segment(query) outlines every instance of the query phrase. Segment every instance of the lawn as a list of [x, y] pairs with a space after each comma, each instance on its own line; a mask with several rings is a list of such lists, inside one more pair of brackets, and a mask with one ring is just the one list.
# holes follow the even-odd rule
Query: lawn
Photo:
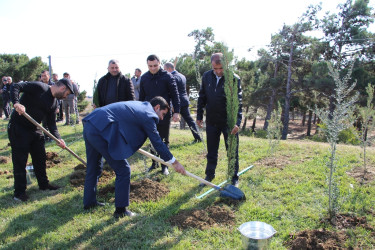
[[[158, 200], [142, 201], [136, 197], [131, 197], [130, 209], [138, 214], [138, 217], [115, 220], [112, 215], [115, 209], [113, 192], [101, 192], [97, 200], [107, 202], [107, 206], [85, 211], [82, 203], [83, 189], [81, 185], [71, 185], [71, 176], [80, 162], [66, 151], [59, 148], [52, 142], [46, 143], [46, 152], [57, 152], [60, 162], [47, 169], [50, 182], [63, 187], [55, 191], [40, 191], [35, 180], [26, 190], [31, 199], [25, 203], [13, 201], [13, 184], [11, 154], [6, 131], [7, 121], [0, 120], [0, 156], [2, 160], [0, 167], [0, 239], [1, 249], [80, 249], [115, 248], [138, 249], [160, 248], [165, 249], [241, 249], [241, 235], [237, 229], [241, 224], [250, 221], [261, 221], [272, 225], [277, 231], [270, 243], [270, 249], [286, 249], [290, 247], [286, 244], [292, 235], [304, 230], [325, 229], [334, 232], [344, 232], [346, 237], [343, 248], [352, 248], [375, 249], [375, 243], [375, 194], [374, 175], [369, 175], [365, 184], [361, 185], [354, 172], [362, 166], [361, 157], [361, 148], [356, 146], [339, 145], [338, 149], [339, 181], [341, 214], [350, 214], [364, 219], [367, 226], [355, 226], [347, 228], [339, 228], [324, 222], [327, 215], [328, 202], [327, 189], [327, 176], [328, 170], [325, 164], [329, 155], [329, 148], [327, 144], [307, 141], [282, 141], [274, 155], [270, 156], [268, 152], [268, 140], [240, 136], [240, 170], [252, 165], [254, 167], [240, 177], [240, 189], [246, 194], [246, 201], [236, 202], [220, 198], [218, 192], [213, 192], [201, 199], [196, 198], [210, 188], [199, 188], [197, 180], [179, 174], [171, 170], [167, 178], [156, 171], [149, 174], [144, 171], [152, 164], [150, 160], [137, 153], [129, 159], [132, 167], [132, 183], [136, 183], [148, 178], [167, 188], [168, 192]], [[184, 165], [187, 170], [204, 178], [205, 162], [205, 148], [204, 143], [191, 144], [193, 138], [190, 131], [172, 129], [170, 138], [172, 154]], [[222, 209], [232, 216], [230, 221], [206, 224], [202, 227], [185, 226], [174, 223], [188, 211], [208, 211], [213, 207]], [[74, 152], [85, 159], [85, 149], [82, 137], [82, 125], [73, 126], [63, 126], [59, 123], [59, 130], [63, 138]], [[223, 139], [220, 146], [218, 166], [214, 183], [218, 184], [226, 180], [226, 155]], [[99, 183], [99, 190], [109, 190], [114, 184], [114, 175], [108, 170]], [[370, 148], [368, 153], [370, 170], [374, 170], [375, 162], [374, 148]]]

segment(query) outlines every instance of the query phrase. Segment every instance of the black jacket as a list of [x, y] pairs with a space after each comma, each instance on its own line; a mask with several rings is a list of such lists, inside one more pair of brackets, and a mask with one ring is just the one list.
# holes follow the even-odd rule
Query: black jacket
[[[122, 101], [124, 101], [135, 100], [134, 89], [134, 87], [130, 79], [120, 73], [117, 77], [117, 94], [116, 92], [117, 98], [117, 102]], [[107, 92], [107, 84], [108, 80], [111, 76], [112, 75], [108, 72], [106, 75], [99, 79], [97, 86], [94, 93], [94, 103], [97, 107], [101, 107], [105, 105], [104, 101], [105, 101], [106, 96]]]
[[187, 96], [186, 87], [186, 77], [182, 74], [176, 71], [171, 72], [171, 73], [175, 79], [177, 86], [179, 94], [180, 102], [180, 106], [183, 107], [187, 106], [190, 104], [188, 94]]
[[149, 71], [142, 75], [140, 84], [140, 88], [139, 101], [149, 101], [156, 96], [160, 96], [164, 98], [169, 104], [172, 102], [175, 114], [180, 112], [180, 102], [179, 95], [176, 83], [174, 78], [171, 74], [164, 70], [160, 69], [156, 74], [151, 74]]
[[[201, 86], [199, 93], [197, 111], [197, 120], [203, 120], [204, 107], [206, 110], [206, 123], [212, 126], [216, 126], [223, 127], [227, 126], [227, 118], [226, 101], [226, 97], [224, 89], [224, 81], [225, 83], [224, 75], [220, 80], [216, 87], [217, 78], [212, 69], [204, 73]], [[235, 75], [235, 80], [237, 81], [239, 106], [237, 116], [237, 120], [236, 125], [240, 126], [242, 119], [242, 93], [240, 81], [239, 77]]]

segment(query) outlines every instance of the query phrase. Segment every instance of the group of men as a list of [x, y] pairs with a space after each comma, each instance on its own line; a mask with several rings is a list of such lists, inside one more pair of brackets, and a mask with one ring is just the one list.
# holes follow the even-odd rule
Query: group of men
[[[148, 71], [142, 75], [140, 70], [136, 69], [134, 77], [130, 79], [122, 74], [117, 60], [110, 60], [108, 66], [108, 73], [100, 79], [94, 93], [94, 111], [82, 120], [84, 128], [83, 133], [86, 147], [87, 165], [83, 199], [84, 209], [89, 209], [96, 206], [104, 206], [96, 198], [97, 184], [103, 168], [103, 157], [113, 169], [116, 175], [115, 186], [115, 208], [114, 217], [134, 216], [134, 213], [126, 209], [129, 205], [130, 177], [131, 170], [127, 159], [139, 149], [149, 137], [154, 153], [159, 155], [165, 162], [170, 162], [177, 172], [185, 175], [185, 169], [173, 156], [169, 150], [169, 136], [171, 120], [178, 122], [181, 115], [189, 125], [194, 137], [194, 142], [201, 142], [198, 126], [203, 128], [203, 114], [206, 109], [207, 157], [206, 180], [210, 181], [214, 179], [218, 156], [218, 151], [221, 133], [227, 139], [228, 133], [237, 134], [242, 118], [240, 78], [230, 79], [238, 83], [238, 92], [239, 108], [237, 122], [234, 128], [227, 128], [226, 99], [224, 89], [224, 72], [222, 64], [223, 54], [216, 53], [211, 56], [212, 70], [205, 72], [202, 78], [202, 83], [199, 93], [197, 113], [197, 125], [192, 118], [189, 109], [189, 99], [186, 92], [186, 77], [176, 71], [172, 63], [166, 63], [162, 70], [159, 58], [155, 55], [148, 56], [146, 60]], [[24, 110], [24, 105], [29, 109], [35, 105], [28, 97], [29, 85], [38, 85], [35, 89], [44, 93], [39, 96], [50, 101], [48, 109], [36, 110], [31, 116], [40, 122], [43, 115], [48, 117], [51, 111], [57, 104], [56, 99], [64, 99], [67, 95], [76, 93], [69, 79], [64, 78], [58, 81], [54, 89], [41, 88], [37, 83], [20, 83], [13, 86], [11, 97], [16, 111], [21, 115]], [[28, 152], [32, 155], [34, 167], [44, 168], [44, 172], [38, 175], [45, 176], [45, 158], [34, 164], [34, 157], [39, 159], [42, 152], [36, 152], [30, 147]], [[63, 148], [65, 144], [58, 133], [55, 121], [48, 119], [48, 126], [56, 137], [60, 139], [59, 146]], [[22, 200], [21, 193], [25, 194], [26, 187], [17, 185], [15, 173], [15, 198]], [[40, 189], [53, 189], [48, 180], [37, 176]], [[238, 186], [238, 150], [237, 148], [235, 171], [232, 181], [233, 185]], [[25, 162], [24, 158], [14, 154], [12, 150], [12, 157], [18, 157], [21, 162], [17, 167], [26, 183], [24, 164], [22, 172], [20, 166]], [[13, 136], [12, 148], [17, 146], [17, 139], [16, 129], [11, 129], [8, 134]], [[12, 114], [10, 125], [19, 120], [25, 125], [25, 118]], [[162, 174], [169, 175], [168, 167], [163, 165]], [[154, 161], [148, 171], [152, 171], [159, 166]], [[30, 141], [27, 145], [32, 146], [34, 138], [30, 135]], [[24, 92], [22, 98], [18, 100], [19, 92]], [[22, 150], [23, 154], [28, 150]]]

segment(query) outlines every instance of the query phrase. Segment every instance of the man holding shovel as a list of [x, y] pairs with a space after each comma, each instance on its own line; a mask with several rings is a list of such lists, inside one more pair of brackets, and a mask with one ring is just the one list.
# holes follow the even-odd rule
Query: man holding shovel
[[172, 164], [176, 171], [182, 174], [186, 173], [184, 168], [173, 156], [167, 147], [163, 142], [157, 130], [157, 123], [169, 112], [170, 108], [168, 104], [164, 98], [157, 96], [150, 100], [150, 102], [130, 101], [113, 103], [97, 109], [83, 119], [84, 129], [83, 134], [86, 146], [87, 166], [84, 188], [84, 197], [83, 199], [84, 209], [89, 209], [96, 206], [103, 206], [103, 203], [99, 203], [96, 199], [97, 183], [102, 171], [101, 159], [102, 155], [116, 174], [115, 187], [115, 203], [116, 209], [113, 217], [118, 218], [126, 216], [134, 216], [135, 214], [125, 208], [129, 206], [130, 180], [131, 171], [129, 163], [126, 159], [132, 155], [143, 145], [147, 138], [149, 138], [155, 149], [164, 161]]
[[[46, 161], [45, 142], [43, 134], [37, 127], [22, 115], [26, 112], [39, 124], [45, 117], [49, 132], [59, 139], [57, 145], [65, 149], [65, 143], [58, 132], [55, 117], [55, 112], [58, 107], [58, 100], [63, 99], [69, 94], [74, 93], [71, 82], [67, 79], [61, 79], [54, 85], [50, 86], [40, 82], [25, 82], [12, 84], [10, 91], [10, 96], [16, 112], [12, 112], [8, 127], [8, 134], [12, 150], [12, 157], [14, 176], [14, 199], [18, 201], [27, 201], [28, 197], [26, 193], [26, 166], [28, 158], [28, 154], [30, 153], [36, 177], [39, 185], [39, 189], [44, 190], [57, 190], [59, 187], [50, 184], [46, 172]], [[22, 91], [23, 95], [19, 98]]]

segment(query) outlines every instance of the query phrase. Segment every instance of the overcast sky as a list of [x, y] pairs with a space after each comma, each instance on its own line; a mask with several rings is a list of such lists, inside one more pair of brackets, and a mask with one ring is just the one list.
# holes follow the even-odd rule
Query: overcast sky
[[[61, 77], [64, 72], [69, 72], [72, 78], [79, 82], [82, 90], [86, 90], [92, 96], [93, 81], [107, 73], [108, 60], [113, 59], [119, 59], [122, 74], [133, 73], [135, 68], [140, 68], [144, 73], [147, 69], [146, 59], [149, 54], [156, 54], [163, 60], [169, 60], [180, 54], [194, 52], [194, 40], [187, 34], [196, 29], [201, 30], [212, 26], [215, 36], [215, 40], [223, 42], [234, 51], [238, 58], [256, 59], [256, 51], [260, 48], [264, 48], [270, 41], [270, 37], [281, 29], [284, 23], [290, 25], [295, 23], [310, 4], [317, 5], [322, 0], [264, 0], [260, 1], [248, 0], [191, 0], [187, 1], [111, 0], [104, 1], [90, 0], [0, 0], [0, 29], [2, 33], [0, 43], [0, 53], [13, 54], [27, 54], [30, 58], [41, 56], [43, 61], [48, 62], [48, 56], [51, 55], [53, 71]], [[339, 3], [343, 3], [347, 0], [324, 0], [322, 4], [322, 14], [327, 11], [335, 13], [339, 10], [335, 9]], [[370, 0], [370, 6], [375, 8], [375, 0]], [[373, 24], [370, 30], [375, 33]], [[252, 52], [248, 52], [248, 48], [253, 48]]]

